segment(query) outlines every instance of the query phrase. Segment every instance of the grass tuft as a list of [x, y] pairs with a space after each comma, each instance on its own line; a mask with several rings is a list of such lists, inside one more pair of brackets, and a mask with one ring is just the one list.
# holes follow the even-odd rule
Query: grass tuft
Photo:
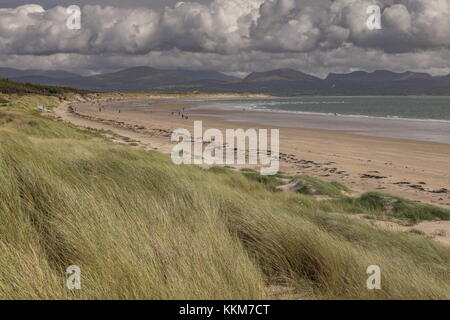
[[341, 197], [345, 191], [349, 191], [346, 187], [342, 185], [337, 182], [326, 182], [313, 177], [303, 176], [295, 177], [291, 182], [295, 183], [294, 189], [299, 193], [307, 195], [319, 195], [333, 197]]
[[450, 220], [450, 210], [429, 205], [393, 196], [375, 192], [370, 192], [363, 195], [359, 198], [354, 198], [346, 197], [334, 201], [333, 205], [340, 207], [340, 212], [363, 213], [385, 216], [406, 220], [416, 224], [421, 221], [446, 220]]

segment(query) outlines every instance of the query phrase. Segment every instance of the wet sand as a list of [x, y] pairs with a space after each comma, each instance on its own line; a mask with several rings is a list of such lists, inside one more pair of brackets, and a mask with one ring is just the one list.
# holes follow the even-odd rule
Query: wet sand
[[208, 103], [203, 106], [196, 107], [190, 113], [193, 115], [219, 117], [226, 121], [241, 122], [250, 122], [272, 127], [314, 129], [340, 131], [355, 134], [378, 137], [393, 138], [411, 140], [429, 142], [437, 142], [450, 144], [450, 121], [389, 118], [381, 118], [361, 116], [352, 116], [321, 114], [316, 114], [297, 112], [269, 111], [247, 111], [231, 106], [231, 104]]
[[[450, 144], [371, 136], [351, 131], [327, 130], [299, 127], [306, 126], [309, 120], [294, 126], [288, 121], [282, 125], [274, 124], [280, 117], [279, 113], [229, 110], [214, 111], [205, 107], [205, 103], [197, 101], [187, 102], [171, 99], [153, 99], [155, 100], [97, 101], [76, 104], [76, 113], [67, 113], [67, 106], [58, 108], [56, 113], [64, 119], [81, 126], [110, 130], [118, 134], [140, 142], [141, 146], [147, 149], [170, 153], [174, 144], [170, 140], [171, 133], [177, 128], [185, 128], [193, 132], [193, 124], [195, 120], [203, 120], [203, 129], [216, 128], [220, 130], [242, 128], [280, 128], [281, 170], [288, 174], [313, 176], [329, 181], [338, 181], [350, 188], [357, 194], [369, 191], [379, 191], [443, 207], [450, 208]], [[177, 113], [182, 112], [189, 116], [189, 120], [183, 119]], [[269, 119], [271, 123], [261, 121], [261, 117]]]

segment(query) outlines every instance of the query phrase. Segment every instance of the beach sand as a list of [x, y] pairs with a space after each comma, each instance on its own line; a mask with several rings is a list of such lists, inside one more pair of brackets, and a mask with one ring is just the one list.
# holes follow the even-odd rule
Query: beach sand
[[[378, 191], [450, 209], [450, 144], [361, 135], [350, 132], [293, 127], [275, 127], [252, 122], [252, 117], [257, 118], [258, 112], [221, 110], [220, 116], [214, 115], [210, 109], [202, 109], [202, 101], [183, 101], [172, 99], [155, 99], [150, 100], [136, 100], [116, 101], [105, 99], [75, 104], [76, 112], [71, 114], [65, 104], [54, 110], [58, 116], [79, 126], [108, 130], [138, 142], [141, 147], [166, 153], [170, 153], [174, 145], [169, 139], [174, 129], [185, 128], [193, 132], [193, 124], [195, 120], [203, 120], [203, 129], [216, 128], [221, 130], [243, 128], [275, 128], [280, 130], [281, 171], [287, 174], [313, 176], [328, 181], [338, 181], [354, 191], [354, 196], [369, 191]], [[236, 122], [226, 120], [236, 118], [231, 113], [246, 112], [248, 120]], [[178, 112], [184, 109], [189, 119], [182, 119]], [[264, 112], [264, 117], [279, 117], [279, 114]]]

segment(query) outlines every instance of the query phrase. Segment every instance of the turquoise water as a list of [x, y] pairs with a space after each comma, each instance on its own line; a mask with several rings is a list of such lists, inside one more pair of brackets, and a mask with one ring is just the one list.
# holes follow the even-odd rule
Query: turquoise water
[[224, 108], [260, 110], [287, 112], [294, 112], [362, 116], [415, 119], [450, 120], [450, 97], [306, 97], [304, 98], [288, 98], [278, 99], [226, 101], [218, 102]]

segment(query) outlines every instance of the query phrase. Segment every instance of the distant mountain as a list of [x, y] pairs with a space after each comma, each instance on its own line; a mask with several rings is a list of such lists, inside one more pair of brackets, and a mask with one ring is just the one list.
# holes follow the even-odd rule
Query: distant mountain
[[450, 81], [450, 74], [449, 74], [445, 76], [444, 76], [435, 77], [442, 80], [446, 80]]
[[239, 81], [242, 79], [232, 76], [226, 75], [222, 73], [214, 71], [200, 71], [180, 70], [175, 70], [178, 72], [194, 80], [208, 80], [229, 81]]
[[201, 85], [205, 85], [209, 82], [216, 83], [217, 81], [224, 82], [240, 81], [241, 79], [223, 74], [219, 72], [213, 71], [173, 70], [162, 70], [149, 67], [135, 67], [114, 72], [84, 77], [76, 74], [63, 71], [23, 70], [8, 68], [0, 68], [0, 78], [7, 78], [16, 81], [47, 85], [59, 85], [99, 91], [143, 91], [154, 90], [155, 87], [176, 85], [181, 83], [186, 85], [191, 84], [195, 86]]
[[18, 78], [35, 76], [39, 76], [58, 79], [62, 79], [72, 77], [78, 77], [78, 74], [72, 73], [66, 71], [58, 70], [22, 70], [10, 68], [0, 68], [0, 78]]
[[20, 94], [18, 95], [34, 94], [50, 96], [60, 96], [66, 93], [88, 93], [88, 91], [62, 87], [58, 86], [47, 86], [27, 83], [12, 81], [10, 80], [0, 79], [0, 92], [6, 94]]
[[421, 94], [438, 95], [450, 95], [450, 76], [434, 77], [425, 73], [407, 72], [399, 73], [383, 70], [379, 70], [372, 72], [359, 71], [343, 74], [330, 73], [326, 79], [321, 79], [294, 69], [280, 69], [262, 72], [253, 72], [243, 79], [230, 76], [214, 71], [196, 71], [180, 69], [170, 70], [163, 70], [144, 66], [126, 69], [114, 72], [88, 76], [82, 76], [63, 71], [21, 70], [6, 68], [0, 68], [0, 77], [7, 78], [17, 81], [48, 85], [55, 85], [95, 91], [122, 91], [126, 92], [147, 91], [171, 91], [190, 92], [194, 91], [207, 92], [263, 93], [282, 96], [301, 95], [417, 95]]
[[17, 82], [18, 82], [47, 85], [53, 85], [57, 86], [59, 85], [63, 85], [66, 80], [62, 78], [56, 78], [44, 76], [34, 75], [27, 75], [29, 76], [8, 77], [3, 77]]
[[430, 74], [424, 73], [409, 72], [405, 72], [400, 74], [399, 75], [396, 79], [397, 81], [412, 80], [432, 80], [433, 78]]
[[29, 71], [25, 71], [35, 76], [41, 76], [59, 79], [74, 77], [79, 77], [80, 75], [78, 74], [65, 71], [61, 70], [48, 71], [38, 70], [27, 70]]
[[331, 81], [339, 80], [358, 81], [397, 81], [417, 79], [427, 80], [431, 80], [433, 78], [431, 75], [424, 73], [407, 72], [401, 73], [397, 73], [389, 71], [383, 70], [378, 70], [370, 73], [362, 71], [358, 71], [350, 73], [344, 74], [340, 74], [330, 73], [326, 79], [326, 80]]
[[96, 75], [87, 78], [90, 81], [99, 81], [98, 86], [115, 89], [119, 90], [124, 87], [129, 89], [146, 90], [153, 87], [158, 86], [193, 82], [201, 80], [222, 81], [235, 81], [240, 79], [217, 72], [213, 71], [170, 70], [163, 70], [147, 67], [136, 67], [111, 73]]
[[125, 89], [130, 91], [133, 87], [137, 90], [144, 90], [149, 87], [173, 83], [186, 82], [192, 79], [180, 73], [170, 71], [160, 70], [148, 67], [137, 67], [119, 71], [117, 72], [102, 74], [87, 77], [88, 83], [96, 82], [97, 86], [107, 88], [118, 90]]
[[320, 79], [302, 72], [296, 70], [290, 69], [279, 69], [265, 72], [254, 72], [247, 76], [243, 81], [320, 81]]

